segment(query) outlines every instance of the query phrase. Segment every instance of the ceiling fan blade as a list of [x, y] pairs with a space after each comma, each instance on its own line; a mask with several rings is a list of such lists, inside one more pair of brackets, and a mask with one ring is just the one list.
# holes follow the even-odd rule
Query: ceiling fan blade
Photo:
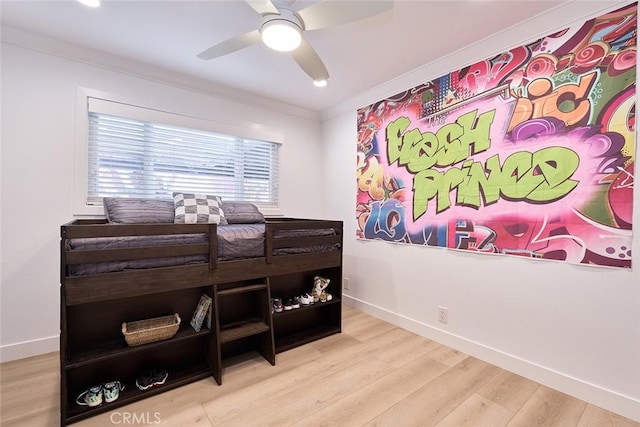
[[198, 58], [208, 60], [228, 54], [242, 49], [260, 41], [261, 37], [259, 30], [255, 30], [227, 40], [213, 46], [203, 51], [197, 55]]
[[294, 59], [301, 68], [315, 81], [328, 80], [329, 74], [324, 64], [314, 49], [303, 39], [301, 45], [295, 50], [292, 53]]
[[245, 0], [246, 3], [254, 9], [257, 13], [261, 15], [270, 14], [279, 14], [279, 12], [270, 0]]
[[304, 20], [305, 30], [313, 30], [341, 25], [373, 16], [391, 9], [395, 1], [389, 0], [384, 1], [369, 1], [365, 2], [355, 1], [325, 1], [314, 4], [298, 12], [298, 15]]

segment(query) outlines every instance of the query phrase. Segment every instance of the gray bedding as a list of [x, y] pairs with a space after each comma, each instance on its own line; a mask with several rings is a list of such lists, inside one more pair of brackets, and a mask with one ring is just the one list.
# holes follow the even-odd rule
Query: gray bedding
[[[265, 224], [230, 224], [217, 227], [218, 260], [223, 261], [260, 257], [264, 256], [264, 240]], [[163, 235], [87, 238], [71, 239], [67, 241], [67, 250], [87, 250], [128, 248], [197, 243], [206, 243], [208, 237], [204, 234], [182, 234], [178, 235]], [[110, 272], [157, 267], [164, 267], [208, 262], [208, 257], [204, 255], [193, 255], [161, 258], [106, 262], [75, 265], [70, 266], [69, 274], [73, 276], [98, 274]], [[339, 249], [339, 244], [329, 244], [304, 247], [283, 248], [274, 251], [274, 255], [304, 253], [328, 251]], [[335, 230], [329, 229], [311, 229], [307, 230], [294, 230], [282, 231], [275, 234], [275, 238], [333, 235]]]

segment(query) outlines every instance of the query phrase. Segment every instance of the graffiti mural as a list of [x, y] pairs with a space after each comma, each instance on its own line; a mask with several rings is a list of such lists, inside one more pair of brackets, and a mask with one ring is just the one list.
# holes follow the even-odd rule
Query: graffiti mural
[[358, 110], [356, 237], [481, 252], [622, 268], [631, 268], [632, 222], [635, 146], [637, 2], [464, 68]]

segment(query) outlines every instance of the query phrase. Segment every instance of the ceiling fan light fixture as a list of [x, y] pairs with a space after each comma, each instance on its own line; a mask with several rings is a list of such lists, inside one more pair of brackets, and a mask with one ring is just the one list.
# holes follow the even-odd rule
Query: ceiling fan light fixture
[[86, 6], [94, 8], [100, 7], [101, 3], [100, 0], [77, 0], [81, 3]]
[[319, 87], [319, 88], [326, 87], [328, 83], [328, 80], [324, 79], [320, 80], [314, 80], [313, 82], [314, 86]]
[[262, 26], [260, 30], [263, 42], [270, 48], [277, 51], [286, 52], [294, 50], [299, 47], [302, 41], [302, 29], [293, 22], [283, 19], [275, 19], [265, 22]]

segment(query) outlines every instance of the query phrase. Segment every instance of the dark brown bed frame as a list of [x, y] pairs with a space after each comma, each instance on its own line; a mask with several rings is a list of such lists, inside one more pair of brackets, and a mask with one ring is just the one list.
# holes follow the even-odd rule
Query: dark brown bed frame
[[[212, 376], [219, 385], [222, 381], [222, 370], [237, 354], [256, 351], [273, 364], [277, 353], [341, 331], [341, 296], [343, 225], [341, 221], [278, 218], [266, 220], [264, 257], [225, 261], [217, 260], [217, 225], [210, 224], [110, 224], [105, 220], [75, 220], [61, 226], [61, 302], [60, 309], [61, 421], [64, 425], [200, 379]], [[67, 250], [67, 239], [154, 235], [192, 234], [206, 234], [208, 243], [201, 243], [130, 248], [89, 250]], [[120, 330], [121, 322], [157, 317], [178, 312], [182, 320], [178, 333], [171, 339], [135, 347], [127, 346]], [[70, 266], [79, 264], [205, 254], [209, 262], [168, 267], [149, 268], [80, 276], [69, 275]], [[297, 295], [311, 290], [313, 279], [317, 275], [330, 279], [329, 291], [334, 300], [280, 313], [271, 313], [271, 297]], [[114, 379], [126, 382], [126, 387], [117, 401], [96, 407], [79, 406], [75, 401], [77, 395], [88, 387]], [[146, 391], [138, 391], [134, 380], [144, 366], [169, 366], [170, 376], [166, 383]], [[212, 297], [212, 328], [195, 332], [188, 323], [202, 293]], [[274, 255], [276, 249], [336, 244], [340, 247], [332, 251], [298, 254]], [[334, 229], [334, 235], [277, 238], [281, 230]]]

